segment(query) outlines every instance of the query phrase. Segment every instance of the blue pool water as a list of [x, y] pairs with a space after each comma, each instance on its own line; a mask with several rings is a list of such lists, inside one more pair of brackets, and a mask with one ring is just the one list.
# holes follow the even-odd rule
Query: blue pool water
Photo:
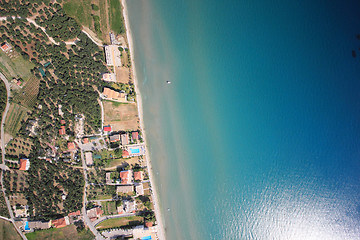
[[23, 228], [27, 231], [30, 230], [28, 222], [25, 222], [25, 227]]
[[130, 152], [131, 154], [135, 154], [140, 153], [140, 149], [138, 148], [130, 148]]
[[[351, 51], [360, 47], [360, 41], [355, 38], [360, 32], [360, 1], [320, 0], [271, 1], [249, 0], [189, 0], [175, 1], [153, 0], [128, 0], [130, 22], [134, 37], [136, 66], [144, 105], [144, 121], [165, 223], [167, 239], [270, 239], [343, 240], [360, 238], [360, 57], [352, 58]], [[166, 84], [169, 79], [173, 84]]]

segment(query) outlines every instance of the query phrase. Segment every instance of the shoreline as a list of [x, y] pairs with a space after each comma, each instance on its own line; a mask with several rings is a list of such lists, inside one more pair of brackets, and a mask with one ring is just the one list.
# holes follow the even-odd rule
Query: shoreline
[[147, 140], [145, 128], [143, 120], [143, 108], [141, 95], [138, 86], [135, 62], [134, 59], [134, 54], [133, 41], [130, 28], [127, 7], [125, 0], [121, 0], [121, 2], [123, 9], [122, 9], [128, 42], [130, 52], [131, 62], [133, 69], [133, 74], [135, 90], [137, 101], [138, 112], [139, 116], [140, 126], [144, 140], [145, 144], [146, 152], [146, 160], [152, 191], [154, 210], [158, 227], [157, 228], [157, 234], [159, 239], [164, 240], [166, 239], [164, 230], [163, 221], [161, 213], [160, 208], [157, 189], [154, 183], [151, 161], [149, 152], [149, 148], [147, 144]]

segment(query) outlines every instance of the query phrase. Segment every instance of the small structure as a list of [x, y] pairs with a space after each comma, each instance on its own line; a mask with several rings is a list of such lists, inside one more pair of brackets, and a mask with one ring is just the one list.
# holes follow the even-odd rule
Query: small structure
[[30, 166], [30, 162], [29, 159], [20, 159], [19, 165], [20, 165], [19, 171], [20, 170], [25, 171], [29, 170]]
[[124, 145], [128, 145], [129, 143], [129, 138], [127, 133], [123, 133], [125, 134], [121, 134], [121, 144]]
[[136, 142], [137, 140], [138, 142], [138, 132], [136, 131], [134, 132], [132, 132], [132, 140]]
[[51, 227], [51, 221], [43, 221], [45, 222], [39, 221], [29, 221], [28, 223], [28, 227], [31, 229], [47, 229]]
[[68, 142], [67, 147], [68, 145], [68, 150], [71, 151], [76, 150], [76, 146], [74, 142]]
[[29, 206], [27, 205], [25, 206], [21, 205], [20, 208], [16, 207], [14, 207], [14, 214], [16, 218], [22, 218], [27, 217], [29, 216], [28, 212]]
[[139, 195], [144, 195], [144, 190], [143, 185], [141, 182], [140, 184], [135, 186], [136, 194]]
[[77, 210], [79, 211], [69, 213], [68, 215], [69, 217], [72, 216], [72, 217], [76, 216], [80, 216], [81, 214], [80, 210]]
[[86, 152], [85, 155], [86, 165], [90, 166], [93, 165], [93, 159], [92, 152]]
[[104, 87], [104, 89], [103, 94], [104, 98], [115, 100], [121, 102], [127, 102], [127, 96], [125, 92], [123, 91], [121, 91], [119, 92], [106, 87]]
[[132, 180], [132, 170], [127, 170], [129, 171], [121, 171], [120, 174], [121, 184], [131, 184]]
[[66, 226], [70, 224], [68, 216], [65, 216], [65, 217], [58, 219], [52, 221], [51, 224], [56, 228], [61, 228]]
[[137, 181], [142, 181], [143, 179], [143, 171], [136, 171], [138, 172], [134, 172], [134, 180]]
[[120, 134], [114, 134], [116, 135], [111, 135], [110, 138], [110, 142], [116, 142], [120, 141]]
[[136, 202], [133, 200], [125, 200], [123, 201], [124, 211], [127, 213], [135, 213], [136, 211]]
[[93, 208], [89, 210], [87, 210], [87, 214], [91, 221], [94, 221], [103, 214], [103, 210], [99, 207], [94, 207], [96, 208]]
[[103, 131], [106, 132], [111, 132], [112, 130], [110, 125], [106, 126], [104, 126]]
[[83, 143], [84, 144], [90, 143], [89, 142], [89, 138], [85, 137], [85, 139], [84, 137], [82, 141]]
[[106, 60], [107, 65], [110, 66], [120, 67], [121, 65], [121, 54], [117, 45], [107, 45], [109, 46], [105, 46], [105, 50]]
[[61, 121], [60, 119], [60, 124], [63, 125], [65, 125], [66, 122], [63, 118]]
[[65, 135], [66, 133], [65, 126], [61, 126], [61, 128], [59, 130], [59, 135]]
[[12, 47], [9, 43], [5, 42], [1, 44], [1, 47], [2, 51], [7, 52], [11, 50], [12, 48]]
[[102, 76], [104, 81], [111, 82], [116, 82], [116, 75], [113, 73], [104, 73]]
[[127, 150], [123, 150], [122, 155], [123, 158], [128, 158], [130, 155], [128, 151]]
[[134, 186], [132, 185], [120, 185], [122, 186], [117, 186], [116, 191], [117, 193], [121, 193], [126, 194], [133, 193], [134, 191]]

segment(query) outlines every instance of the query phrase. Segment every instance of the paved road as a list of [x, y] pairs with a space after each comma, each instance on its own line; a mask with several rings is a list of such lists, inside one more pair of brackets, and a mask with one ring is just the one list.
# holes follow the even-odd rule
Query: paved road
[[[10, 92], [10, 85], [8, 81], [5, 76], [1, 73], [0, 72], [0, 77], [5, 84], [7, 92], [7, 101], [5, 109], [2, 117], [1, 126], [1, 141], [2, 158], [4, 161], [5, 157], [5, 139], [4, 134], [5, 136], [4, 130], [5, 132], [4, 128], [6, 116], [8, 112], [10, 104], [9, 102]], [[5, 201], [10, 215], [10, 220], [13, 224], [15, 228], [23, 239], [27, 239], [20, 229], [17, 228], [14, 222], [14, 216], [11, 207], [10, 203], [5, 193], [5, 189], [3, 183], [3, 172], [2, 172], [0, 180], [1, 186], [5, 197]]]
[[84, 153], [80, 148], [81, 152], [81, 155], [82, 163], [84, 171], [84, 178], [85, 182], [83, 198], [83, 204], [82, 213], [85, 224], [87, 225], [94, 235], [97, 240], [103, 240], [104, 238], [96, 229], [93, 224], [90, 220], [88, 216], [87, 217], [86, 206], [87, 202], [86, 191], [88, 185], [87, 172], [87, 167], [85, 161]]

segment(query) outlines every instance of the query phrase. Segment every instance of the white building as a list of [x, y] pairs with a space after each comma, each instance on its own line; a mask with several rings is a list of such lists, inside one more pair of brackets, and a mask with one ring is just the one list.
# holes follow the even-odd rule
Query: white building
[[107, 65], [110, 66], [120, 67], [121, 65], [121, 54], [119, 50], [117, 45], [107, 45], [109, 46], [105, 46], [105, 50], [106, 60]]

